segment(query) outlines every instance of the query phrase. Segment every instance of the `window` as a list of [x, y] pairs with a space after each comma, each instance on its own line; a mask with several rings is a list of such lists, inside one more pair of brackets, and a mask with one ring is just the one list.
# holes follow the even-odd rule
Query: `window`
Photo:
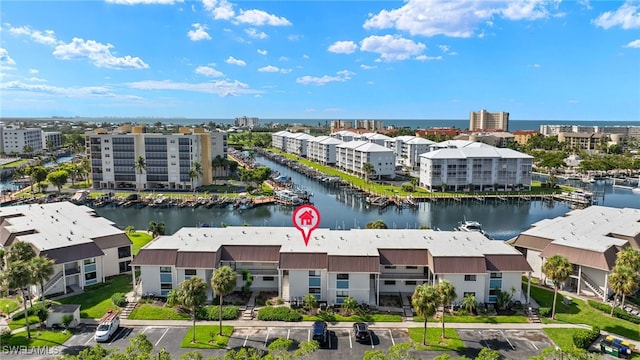
[[131, 261], [130, 260], [126, 260], [126, 261], [119, 262], [119, 272], [122, 273], [126, 272], [131, 271], [131, 267], [130, 265]]
[[464, 277], [464, 281], [476, 281], [476, 275], [465, 275]]
[[349, 292], [347, 291], [336, 291], [336, 303], [341, 304], [343, 303], [345, 299], [349, 296]]
[[90, 259], [85, 259], [84, 261], [84, 265], [95, 264], [95, 258], [88, 258]]
[[272, 276], [264, 276], [263, 279], [263, 281], [273, 281], [276, 279]]
[[185, 280], [189, 279], [194, 276], [196, 276], [197, 273], [195, 269], [185, 269]]
[[166, 283], [172, 284], [172, 271], [171, 267], [160, 267], [160, 282], [161, 284]]
[[160, 267], [160, 272], [163, 273], [170, 273], [172, 272], [171, 267]]
[[472, 296], [474, 296], [474, 298], [476, 293], [474, 292], [464, 292], [463, 295], [463, 297]]
[[405, 281], [405, 285], [417, 286], [415, 285], [417, 285], [417, 281]]
[[343, 274], [345, 273], [341, 274], [337, 274], [336, 277], [337, 279], [336, 284], [336, 288], [339, 289], [348, 289], [349, 287], [349, 274]]
[[349, 274], [337, 274], [337, 279], [340, 280], [349, 280]]
[[123, 258], [132, 256], [131, 255], [131, 247], [129, 246], [125, 246], [123, 247], [119, 247], [118, 250], [118, 258]]
[[96, 279], [97, 277], [96, 272], [92, 272], [90, 273], [85, 273], [85, 280], [89, 280]]
[[384, 283], [384, 285], [395, 285], [396, 283], [396, 281], [394, 280], [385, 280]]
[[502, 273], [491, 273], [490, 276], [491, 280], [492, 279], [502, 278]]
[[161, 296], [165, 296], [167, 295], [169, 291], [173, 289], [173, 287], [171, 283], [162, 283], [160, 287], [161, 290], [160, 293]]
[[406, 266], [406, 269], [409, 269], [407, 270], [412, 269], [416, 269], [419, 267], [415, 266]]
[[308, 283], [309, 285], [309, 294], [312, 294], [319, 300], [321, 296], [321, 275], [320, 271], [316, 270], [310, 270], [309, 273]]
[[396, 266], [386, 266], [383, 268], [388, 269], [396, 269]]

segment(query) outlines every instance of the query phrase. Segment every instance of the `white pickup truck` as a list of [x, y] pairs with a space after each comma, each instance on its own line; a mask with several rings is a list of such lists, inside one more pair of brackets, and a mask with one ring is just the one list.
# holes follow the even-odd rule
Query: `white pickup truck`
[[109, 310], [101, 320], [96, 330], [95, 335], [95, 342], [108, 342], [118, 329], [120, 322], [119, 315], [119, 311]]

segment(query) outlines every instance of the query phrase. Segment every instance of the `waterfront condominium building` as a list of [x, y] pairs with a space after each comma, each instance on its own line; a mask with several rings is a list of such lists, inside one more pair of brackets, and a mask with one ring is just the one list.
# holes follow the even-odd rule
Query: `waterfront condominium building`
[[351, 131], [345, 130], [341, 130], [343, 131], [339, 131], [331, 133], [330, 136], [332, 137], [340, 140], [346, 142], [357, 140], [360, 136], [360, 134]]
[[273, 147], [280, 150], [285, 150], [286, 142], [286, 138], [293, 133], [290, 132], [285, 130], [281, 131], [280, 131], [273, 133], [272, 134], [272, 147]]
[[62, 133], [57, 131], [53, 132], [43, 132], [42, 141], [43, 141], [42, 145], [43, 149], [51, 150], [56, 149], [60, 149], [58, 148], [62, 147], [63, 142], [62, 137]]
[[336, 145], [343, 143], [341, 140], [333, 138], [329, 136], [318, 136], [311, 140], [308, 140], [307, 159], [326, 165], [336, 165], [337, 153]]
[[234, 123], [236, 127], [250, 128], [258, 127], [259, 125], [259, 118], [255, 117], [250, 117], [245, 116], [236, 118]]
[[470, 117], [469, 130], [499, 130], [508, 131], [509, 112], [488, 112], [484, 109], [478, 112], [470, 112]]
[[364, 133], [362, 134], [361, 134], [356, 138], [353, 140], [360, 140], [365, 141], [379, 145], [384, 146], [386, 142], [392, 139], [392, 138], [383, 134], [375, 133]]
[[558, 142], [568, 143], [568, 147], [574, 149], [578, 149], [588, 151], [596, 150], [598, 145], [606, 143], [609, 139], [609, 135], [602, 133], [562, 132], [558, 134]]
[[485, 144], [469, 142], [459, 140], [440, 143], [432, 146], [433, 151], [420, 155], [420, 185], [431, 191], [438, 190], [457, 191], [461, 190], [472, 191], [476, 190], [527, 189], [531, 188], [533, 157], [510, 149], [496, 148]]
[[[363, 177], [368, 176], [376, 177], [395, 178], [395, 154], [392, 150], [382, 146], [364, 141], [351, 141], [340, 144], [336, 146], [337, 151], [336, 164], [338, 168], [348, 172], [356, 174]], [[364, 164], [370, 163], [373, 167], [374, 173], [370, 174], [365, 173]]]
[[625, 137], [640, 139], [640, 126], [621, 126], [617, 125], [609, 126], [585, 125], [540, 125], [540, 133], [545, 136], [559, 135], [561, 133], [586, 133], [607, 134], [612, 135], [616, 134]]
[[93, 180], [93, 187], [97, 189], [146, 189], [191, 190], [199, 186], [211, 184], [213, 180], [212, 160], [217, 156], [226, 157], [226, 134], [222, 132], [210, 132], [200, 128], [180, 128], [178, 134], [144, 133], [144, 127], [125, 125], [112, 132], [100, 129], [85, 133], [87, 150], [91, 160], [91, 176]]
[[563, 290], [583, 295], [594, 296], [606, 301], [612, 293], [609, 284], [609, 276], [614, 266], [618, 251], [628, 247], [640, 249], [640, 209], [624, 208], [615, 208], [600, 206], [591, 206], [581, 210], [574, 210], [557, 218], [540, 220], [509, 242], [525, 256], [532, 269], [532, 276], [551, 284], [542, 271], [542, 266], [548, 258], [554, 255], [561, 255], [567, 258], [574, 268], [569, 278], [562, 284]]
[[[240, 290], [244, 284], [241, 270], [246, 269], [253, 277], [252, 289], [256, 291], [273, 291], [286, 302], [311, 294], [321, 301], [326, 301], [329, 305], [340, 304], [348, 297], [353, 297], [357, 302], [377, 306], [381, 295], [394, 294], [409, 297], [418, 285], [426, 283], [434, 285], [445, 279], [452, 281], [458, 297], [452, 302], [459, 302], [467, 294], [473, 295], [481, 303], [496, 303], [496, 289], [509, 292], [514, 289], [513, 300], [528, 302], [521, 287], [522, 275], [530, 273], [531, 269], [524, 256], [507, 243], [488, 239], [479, 233], [466, 233], [450, 231], [378, 229], [374, 230], [362, 229], [343, 230], [315, 229], [307, 247], [298, 230], [292, 227], [255, 227], [197, 228], [189, 227], [180, 229], [174, 234], [157, 238], [141, 249], [131, 264], [140, 268], [137, 292], [164, 296], [190, 276], [199, 276], [208, 284], [215, 269], [226, 264], [236, 271], [236, 290]], [[208, 297], [213, 298], [214, 294], [209, 292]]]
[[396, 165], [403, 166], [411, 168], [415, 168], [419, 167], [420, 161], [419, 156], [422, 154], [430, 151], [432, 145], [436, 143], [424, 138], [407, 135], [402, 136], [398, 136], [385, 141], [384, 146], [393, 150], [396, 160]]
[[2, 126], [0, 130], [0, 142], [2, 150], [5, 154], [19, 154], [28, 153], [37, 154], [43, 152], [43, 131], [38, 128], [24, 128], [9, 126]]
[[285, 140], [285, 152], [303, 157], [307, 156], [308, 141], [313, 140], [315, 137], [305, 133], [291, 133], [284, 136]]
[[[78, 206], [69, 202], [56, 202], [58, 203], [18, 205], [0, 208], [0, 249], [7, 251], [18, 241], [26, 242], [31, 245], [37, 255], [45, 256], [54, 261], [53, 273], [44, 284], [44, 295], [65, 294], [70, 291], [79, 292], [86, 286], [104, 282], [106, 278], [130, 271], [130, 265], [132, 258], [132, 243], [124, 231], [116, 227], [113, 222], [96, 215], [94, 210], [85, 206]], [[36, 298], [42, 295], [40, 285], [33, 285], [29, 287], [31, 295]]]

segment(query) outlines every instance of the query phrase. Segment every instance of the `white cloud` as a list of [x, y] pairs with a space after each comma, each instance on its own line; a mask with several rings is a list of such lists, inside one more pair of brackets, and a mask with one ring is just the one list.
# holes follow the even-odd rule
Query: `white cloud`
[[278, 60], [282, 62], [290, 61], [289, 60], [289, 58], [285, 56], [280, 56]]
[[47, 45], [54, 45], [62, 43], [56, 39], [55, 34], [53, 30], [46, 30], [42, 31], [38, 30], [35, 30], [28, 26], [24, 26], [20, 27], [10, 27], [9, 32], [14, 35], [26, 35], [30, 37], [35, 42]]
[[5, 48], [0, 48], [0, 65], [5, 66], [9, 66], [14, 65], [16, 64], [14, 59], [10, 57], [8, 52]]
[[31, 69], [33, 68], [29, 69], [29, 73], [32, 74], [38, 74], [39, 72], [39, 70], [35, 69]]
[[191, 25], [194, 29], [188, 31], [187, 35], [188, 35], [189, 39], [193, 41], [210, 40], [211, 36], [206, 32], [207, 26], [199, 23], [195, 23]]
[[148, 81], [144, 81], [128, 83], [128, 85], [132, 88], [144, 90], [176, 90], [207, 93], [216, 94], [222, 97], [229, 96], [235, 96], [243, 94], [259, 94], [261, 91], [251, 89], [247, 84], [237, 81], [220, 80], [211, 82], [199, 83], [187, 83], [175, 82], [168, 80], [160, 81], [150, 80]]
[[195, 73], [209, 77], [220, 77], [224, 75], [223, 73], [209, 66], [199, 66], [195, 69]]
[[608, 29], [615, 26], [619, 26], [623, 29], [631, 29], [640, 28], [640, 5], [634, 4], [631, 2], [627, 2], [614, 12], [610, 11], [605, 12], [592, 21], [593, 24], [604, 29]]
[[104, 97], [120, 99], [140, 99], [140, 97], [128, 95], [119, 95], [114, 93], [110, 88], [102, 86], [74, 87], [67, 88], [42, 84], [28, 84], [18, 81], [13, 81], [0, 84], [0, 89], [7, 90], [43, 93], [53, 95], [58, 95], [68, 97]]
[[46, 80], [41, 78], [35, 77], [31, 77], [29, 78], [25, 78], [25, 80], [33, 82], [46, 82]]
[[536, 63], [537, 64], [532, 64], [528, 65], [528, 67], [539, 68], [541, 67], [541, 65]]
[[219, 0], [221, 1], [213, 0], [203, 0], [203, 4], [205, 9], [211, 12], [214, 19], [219, 20], [229, 20], [235, 16], [235, 12], [233, 9], [234, 5], [226, 0]]
[[252, 38], [259, 39], [264, 39], [268, 38], [268, 35], [264, 32], [260, 32], [258, 31], [254, 28], [247, 28], [246, 30], [245, 28], [245, 33]]
[[106, 0], [107, 3], [110, 3], [124, 5], [135, 5], [142, 4], [146, 5], [153, 4], [158, 4], [171, 5], [176, 3], [177, 2], [182, 4], [183, 0]]
[[549, 15], [547, 7], [556, 5], [558, 0], [511, 0], [487, 1], [459, 0], [455, 1], [447, 0], [433, 0], [429, 1], [417, 0], [409, 0], [399, 8], [391, 10], [383, 10], [376, 14], [371, 14], [362, 26], [366, 29], [394, 29], [407, 32], [412, 35], [419, 35], [428, 36], [443, 35], [451, 37], [472, 37], [479, 25], [492, 19], [495, 14], [511, 20], [535, 20]]
[[257, 49], [257, 53], [261, 54], [262, 55], [267, 55], [268, 53], [268, 51], [267, 50]]
[[264, 11], [255, 9], [249, 10], [241, 10], [239, 15], [234, 19], [241, 23], [245, 23], [250, 24], [256, 26], [268, 25], [273, 26], [288, 26], [292, 25], [290, 21], [283, 17], [279, 17], [275, 15], [270, 14]]
[[365, 64], [361, 64], [360, 67], [361, 68], [365, 70], [371, 70], [377, 68], [377, 66], [370, 66]]
[[448, 45], [439, 45], [438, 47], [440, 48], [442, 52], [446, 53], [449, 52], [450, 48]]
[[293, 34], [289, 35], [288, 36], [288, 40], [291, 41], [297, 41], [301, 39], [302, 37], [301, 35]]
[[373, 35], [366, 38], [361, 41], [360, 51], [366, 51], [380, 54], [380, 59], [387, 62], [405, 60], [418, 55], [426, 49], [425, 45], [421, 43], [417, 43], [412, 40], [390, 35], [378, 36]]
[[442, 56], [434, 56], [420, 55], [415, 57], [415, 60], [421, 61], [436, 60], [442, 60]]
[[625, 45], [624, 47], [631, 48], [640, 48], [640, 39], [638, 39], [633, 41], [632, 41]]
[[226, 63], [235, 65], [240, 66], [245, 66], [246, 64], [246, 62], [242, 60], [236, 59], [232, 56], [228, 56], [230, 57], [225, 60]]
[[367, 84], [369, 85], [371, 85], [376, 84], [372, 81], [368, 81]]
[[357, 45], [352, 41], [336, 41], [336, 42], [329, 46], [328, 51], [330, 52], [344, 54], [350, 54], [356, 51], [357, 49]]
[[86, 41], [80, 38], [74, 38], [70, 43], [58, 45], [53, 52], [54, 56], [60, 59], [66, 60], [88, 58], [95, 66], [113, 69], [145, 69], [149, 67], [143, 60], [138, 57], [127, 56], [121, 57], [114, 56], [111, 52], [113, 45], [109, 44], [103, 44], [90, 39]]
[[343, 71], [338, 71], [336, 76], [331, 76], [325, 75], [321, 77], [305, 76], [297, 78], [295, 82], [306, 85], [311, 85], [322, 86], [328, 83], [333, 82], [344, 82], [351, 79], [351, 76], [356, 74], [347, 70], [341, 70]]
[[289, 69], [285, 69], [270, 65], [266, 66], [265, 66], [258, 69], [259, 72], [266, 72], [277, 73], [275, 72], [286, 74], [286, 73], [290, 73], [293, 70]]
[[580, 102], [580, 101], [575, 99], [572, 99], [568, 100], [568, 103], [572, 104], [576, 104]]

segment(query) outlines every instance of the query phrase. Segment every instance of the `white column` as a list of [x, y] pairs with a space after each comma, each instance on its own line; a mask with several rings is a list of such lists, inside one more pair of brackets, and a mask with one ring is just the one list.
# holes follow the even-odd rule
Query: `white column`
[[133, 297], [136, 298], [137, 298], [137, 291], [136, 282], [135, 267], [133, 266], [131, 266], [132, 277], [133, 285]]
[[379, 301], [380, 289], [379, 291], [380, 285], [380, 274], [376, 274], [376, 306], [379, 306]]
[[581, 292], [581, 288], [582, 276], [582, 266], [580, 265], [578, 265], [578, 283], [576, 293], [578, 296]]
[[278, 272], [278, 298], [282, 298], [282, 278], [283, 274], [282, 270], [278, 268], [277, 270]]
[[605, 274], [605, 281], [603, 295], [603, 302], [605, 302], [607, 301], [608, 289], [608, 279], [609, 273]]
[[527, 302], [526, 302], [528, 306], [530, 303], [530, 298], [531, 280], [531, 272], [528, 272], [527, 290], [527, 296], [526, 298]]
[[64, 294], [67, 294], [66, 274], [65, 268], [65, 264], [62, 264], [63, 278]]

